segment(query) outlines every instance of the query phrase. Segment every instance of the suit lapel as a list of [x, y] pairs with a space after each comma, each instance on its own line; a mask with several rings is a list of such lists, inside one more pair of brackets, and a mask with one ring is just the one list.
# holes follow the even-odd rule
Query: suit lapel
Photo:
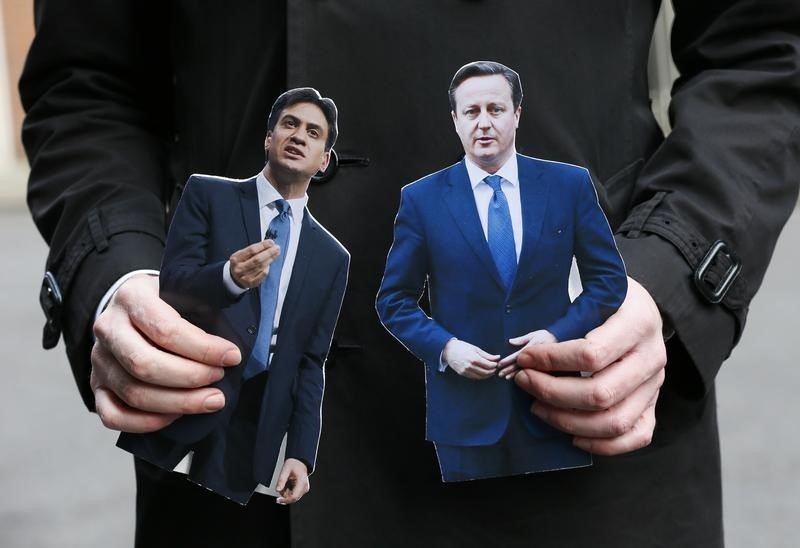
[[548, 200], [549, 182], [546, 178], [542, 178], [543, 170], [534, 162], [524, 157], [518, 155], [518, 169], [523, 230], [522, 246], [514, 285], [519, 281], [523, 282], [534, 269], [534, 254], [541, 237], [541, 233]]
[[317, 243], [318, 236], [316, 223], [306, 207], [304, 213], [299, 240], [289, 284], [282, 308], [280, 325], [285, 327], [292, 318], [291, 312], [296, 309], [296, 304], [302, 291], [303, 284]]
[[252, 244], [261, 241], [264, 236], [261, 232], [260, 215], [256, 177], [254, 177], [239, 184], [242, 213], [248, 242]]
[[444, 200], [451, 215], [456, 225], [485, 268], [500, 288], [505, 289], [502, 282], [487, 243], [478, 214], [472, 189], [464, 161], [461, 162], [448, 171], [446, 186], [444, 192]]

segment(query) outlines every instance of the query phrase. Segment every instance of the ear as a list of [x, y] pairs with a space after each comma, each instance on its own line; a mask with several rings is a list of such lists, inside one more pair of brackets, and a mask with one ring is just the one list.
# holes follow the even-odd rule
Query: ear
[[268, 131], [265, 138], [264, 147], [265, 151], [266, 151], [270, 148], [272, 137], [272, 131]]
[[457, 115], [455, 111], [451, 110], [451, 115], [454, 125], [455, 126], [457, 130]]
[[324, 152], [320, 168], [319, 169], [320, 172], [324, 172], [327, 168], [328, 165], [330, 161], [330, 157], [331, 155], [330, 150]]
[[521, 106], [518, 106], [515, 112], [516, 123], [515, 124], [515, 128], [518, 128], [521, 114], [522, 107]]

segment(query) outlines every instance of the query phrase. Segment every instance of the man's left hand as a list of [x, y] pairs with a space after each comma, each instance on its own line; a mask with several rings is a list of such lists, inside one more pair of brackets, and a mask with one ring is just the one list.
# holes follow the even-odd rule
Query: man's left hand
[[[635, 281], [628, 277], [628, 290], [626, 298], [619, 310], [602, 325], [592, 331], [583, 339], [530, 346], [523, 349], [517, 359], [520, 370], [515, 377], [515, 383], [536, 398], [532, 412], [547, 423], [574, 436], [573, 442], [575, 446], [598, 455], [615, 455], [637, 450], [650, 444], [655, 426], [655, 404], [665, 377], [666, 352], [662, 336], [662, 321], [657, 307], [647, 291]], [[555, 377], [552, 372], [589, 372], [592, 376], [582, 377], [575, 376]]]
[[276, 499], [277, 504], [286, 505], [296, 502], [310, 490], [310, 484], [306, 465], [300, 460], [292, 458], [287, 458], [283, 465], [276, 487], [281, 496]]

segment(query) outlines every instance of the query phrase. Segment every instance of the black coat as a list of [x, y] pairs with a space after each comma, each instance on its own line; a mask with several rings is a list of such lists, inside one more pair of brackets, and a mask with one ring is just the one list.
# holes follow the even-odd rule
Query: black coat
[[[674, 130], [665, 141], [650, 112], [647, 76], [648, 49], [659, 1], [635, 0], [548, 2], [443, 0], [407, 2], [321, 1], [257, 2], [133, 1], [108, 3], [87, 0], [81, 9], [65, 1], [38, 2], [36, 35], [20, 86], [27, 115], [23, 137], [32, 165], [29, 202], [38, 227], [51, 246], [48, 263], [66, 295], [61, 318], [70, 361], [86, 403], [92, 405], [88, 382], [91, 315], [102, 294], [123, 272], [159, 267], [167, 209], [191, 171], [245, 177], [262, 165], [267, 111], [281, 89], [310, 84], [336, 100], [340, 112], [339, 173], [311, 191], [310, 208], [352, 253], [351, 275], [328, 372], [323, 433], [312, 493], [291, 510], [296, 546], [586, 546], [711, 546], [721, 543], [720, 477], [713, 378], [741, 334], [748, 305], [762, 279], [780, 229], [791, 212], [797, 196], [800, 112], [800, 5], [795, 0], [677, 1], [672, 48], [681, 77], [674, 86], [671, 116]], [[526, 92], [516, 146], [521, 153], [588, 166], [630, 275], [648, 289], [677, 335], [670, 340], [666, 382], [658, 402], [656, 435], [650, 448], [625, 456], [598, 460], [591, 469], [442, 486], [431, 447], [424, 440], [423, 368], [382, 329], [373, 308], [402, 185], [456, 161], [462, 153], [449, 118], [446, 90], [453, 73], [466, 61], [496, 59], [519, 71]], [[716, 240], [724, 241], [729, 254], [718, 254], [700, 287], [716, 286], [738, 257], [742, 272], [717, 305], [694, 285], [691, 276]]]

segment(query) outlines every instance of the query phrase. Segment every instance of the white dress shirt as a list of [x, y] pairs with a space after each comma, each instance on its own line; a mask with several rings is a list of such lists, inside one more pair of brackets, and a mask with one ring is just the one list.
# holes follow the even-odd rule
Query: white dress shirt
[[[280, 253], [286, 253], [284, 262], [281, 272], [276, 310], [274, 317], [272, 346], [276, 345], [277, 337], [276, 327], [278, 327], [283, 304], [290, 280], [297, 251], [304, 212], [308, 199], [307, 194], [300, 198], [287, 200], [290, 207], [289, 214], [291, 227], [289, 235], [288, 248]], [[257, 177], [257, 184], [260, 225], [260, 233], [263, 237], [269, 227], [271, 222], [278, 214], [274, 202], [282, 197], [272, 184], [268, 182], [262, 170]], [[230, 273], [230, 261], [227, 261], [223, 269], [223, 282], [232, 295], [240, 295], [249, 289], [239, 287], [233, 280]], [[267, 358], [271, 360], [272, 354]]]
[[507, 199], [512, 223], [517, 261], [519, 261], [522, 244], [523, 228], [521, 207], [520, 188], [516, 151], [515, 150], [509, 158], [496, 173], [492, 174], [485, 171], [472, 162], [469, 158], [464, 158], [483, 232], [488, 242], [488, 208], [494, 193], [493, 189], [483, 180], [493, 174], [502, 177], [501, 188]]

